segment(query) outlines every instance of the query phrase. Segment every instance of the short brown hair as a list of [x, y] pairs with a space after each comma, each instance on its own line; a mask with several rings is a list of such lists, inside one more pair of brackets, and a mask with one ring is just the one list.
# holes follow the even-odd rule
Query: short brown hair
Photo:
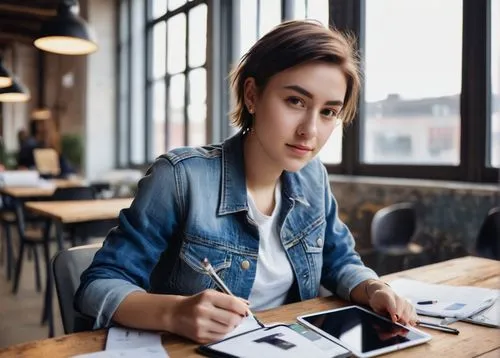
[[335, 29], [329, 29], [317, 21], [304, 20], [283, 22], [256, 42], [252, 47], [241, 59], [236, 69], [231, 72], [230, 79], [236, 101], [236, 106], [231, 114], [231, 118], [234, 125], [241, 128], [252, 127], [252, 116], [248, 111], [244, 102], [244, 83], [247, 78], [253, 77], [260, 92], [264, 89], [267, 83], [272, 76], [289, 68], [309, 62], [317, 61], [338, 64], [346, 77], [347, 87], [343, 108], [340, 114], [344, 123], [350, 123], [355, 116], [360, 87], [359, 59], [355, 46], [355, 38], [347, 33], [342, 33]]

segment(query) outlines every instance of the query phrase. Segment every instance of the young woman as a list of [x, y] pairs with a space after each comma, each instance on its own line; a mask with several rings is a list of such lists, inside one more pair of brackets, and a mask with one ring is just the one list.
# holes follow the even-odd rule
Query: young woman
[[[238, 325], [247, 310], [247, 302], [254, 311], [272, 308], [285, 303], [317, 297], [320, 284], [344, 299], [369, 306], [377, 312], [388, 314], [395, 321], [414, 324], [417, 318], [413, 307], [382, 282], [373, 271], [364, 266], [354, 248], [354, 241], [347, 227], [339, 220], [337, 203], [331, 193], [326, 169], [316, 157], [336, 126], [350, 122], [355, 114], [360, 82], [353, 42], [335, 30], [330, 30], [315, 22], [294, 21], [281, 24], [257, 42], [243, 58], [232, 76], [237, 104], [232, 118], [241, 131], [221, 144], [197, 148], [178, 148], [158, 158], [141, 181], [133, 205], [120, 213], [120, 225], [110, 232], [89, 269], [84, 272], [75, 302], [81, 312], [96, 319], [95, 328], [106, 326], [113, 322], [136, 328], [171, 331], [199, 342], [218, 340]], [[204, 273], [201, 260], [208, 259], [219, 275], [237, 298], [217, 291], [209, 276]]]

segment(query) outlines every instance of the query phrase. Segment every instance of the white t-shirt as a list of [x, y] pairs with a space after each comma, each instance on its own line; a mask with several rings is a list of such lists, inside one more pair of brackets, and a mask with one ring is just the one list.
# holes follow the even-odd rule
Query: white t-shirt
[[249, 192], [247, 192], [249, 212], [248, 213], [251, 219], [258, 225], [259, 237], [259, 248], [255, 280], [249, 296], [250, 308], [257, 311], [273, 308], [282, 305], [285, 301], [294, 279], [292, 268], [282, 244], [278, 231], [278, 214], [280, 210], [281, 202], [281, 193], [279, 181], [275, 189], [275, 206], [271, 216], [264, 215], [256, 206]]

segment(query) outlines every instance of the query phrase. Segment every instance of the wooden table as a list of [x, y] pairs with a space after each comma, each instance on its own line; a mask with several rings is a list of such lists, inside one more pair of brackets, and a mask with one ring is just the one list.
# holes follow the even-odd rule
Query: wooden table
[[[44, 234], [44, 240], [50, 241], [50, 227], [53, 223], [56, 228], [56, 238], [59, 251], [63, 249], [63, 229], [64, 225], [73, 225], [81, 223], [111, 220], [117, 218], [121, 209], [130, 207], [133, 198], [122, 198], [118, 199], [96, 200], [45, 201], [25, 202], [25, 208], [30, 211], [48, 219], [52, 221], [46, 227]], [[47, 244], [44, 248], [44, 254], [46, 262], [46, 286], [42, 318], [42, 322], [48, 320], [49, 326], [49, 331], [48, 336], [53, 338], [54, 332], [52, 306], [52, 284], [50, 270], [50, 255]]]
[[[85, 186], [88, 184], [81, 178], [76, 177], [71, 179], [53, 179], [45, 181], [50, 185], [44, 187], [38, 186], [27, 187], [5, 186], [0, 187], [0, 194], [11, 200], [10, 205], [7, 205], [4, 209], [14, 213], [15, 217], [15, 225], [20, 238], [24, 237], [25, 229], [24, 202], [30, 200], [45, 200], [50, 198], [54, 193], [57, 188], [63, 188]], [[11, 278], [13, 263], [13, 255], [7, 255], [7, 276], [9, 280]], [[12, 243], [10, 239], [7, 240], [7, 245], [9, 252], [12, 252]], [[38, 286], [38, 275], [37, 277], [37, 288]]]
[[25, 208], [36, 214], [58, 221], [63, 224], [71, 224], [90, 221], [112, 219], [117, 217], [121, 209], [129, 207], [132, 202], [133, 198], [121, 198], [119, 199], [93, 200], [52, 201], [28, 202], [25, 203]]
[[54, 185], [50, 187], [20, 187], [8, 186], [0, 188], [0, 194], [8, 195], [14, 198], [43, 197], [47, 197], [52, 195], [58, 187], [59, 188], [86, 186], [84, 181], [80, 179], [55, 179], [47, 181]]
[[[500, 357], [500, 330], [462, 322], [458, 322], [452, 325], [462, 332], [457, 336], [424, 328], [420, 328], [434, 336], [429, 343], [388, 354], [392, 357], [454, 357]], [[498, 274], [500, 270], [500, 262], [491, 260], [473, 257], [466, 257], [426, 266], [382, 277], [388, 282], [397, 278], [405, 277], [433, 283], [444, 283], [454, 285], [467, 285], [490, 288], [500, 288], [500, 280]], [[97, 331], [76, 333], [55, 338], [35, 341], [0, 349], [0, 357], [67, 357], [73, 355], [103, 350], [106, 337], [106, 329]], [[328, 298], [318, 298], [284, 306], [257, 314], [263, 322], [294, 322], [297, 315], [343, 306], [345, 302], [330, 297]], [[195, 352], [196, 345], [187, 340], [177, 336], [165, 333], [163, 337], [163, 344], [170, 357], [199, 357]]]

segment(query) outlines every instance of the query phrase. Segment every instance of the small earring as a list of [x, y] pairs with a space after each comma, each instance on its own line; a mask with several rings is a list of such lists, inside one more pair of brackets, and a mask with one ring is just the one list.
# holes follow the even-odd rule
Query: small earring
[[254, 113], [254, 109], [253, 106], [249, 106], [248, 109], [249, 113], [252, 114]]

